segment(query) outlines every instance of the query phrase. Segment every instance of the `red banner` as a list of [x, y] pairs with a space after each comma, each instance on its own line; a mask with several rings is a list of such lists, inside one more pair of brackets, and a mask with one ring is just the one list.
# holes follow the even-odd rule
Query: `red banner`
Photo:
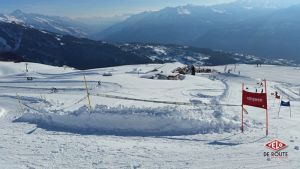
[[244, 90], [243, 91], [242, 101], [243, 105], [246, 105], [260, 108], [267, 109], [267, 94], [265, 93], [254, 93], [248, 92]]

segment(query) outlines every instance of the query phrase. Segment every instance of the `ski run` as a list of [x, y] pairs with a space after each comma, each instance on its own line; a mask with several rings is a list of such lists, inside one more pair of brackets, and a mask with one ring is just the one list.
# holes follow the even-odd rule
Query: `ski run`
[[[0, 62], [0, 169], [22, 168], [27, 169], [50, 168], [190, 168], [230, 169], [235, 168], [284, 168], [300, 169], [300, 76], [300, 69], [296, 67], [291, 67], [268, 65], [229, 65], [225, 68], [231, 72], [224, 72], [224, 66], [206, 67], [215, 70], [211, 73], [198, 73], [194, 76], [190, 75], [177, 75], [171, 72], [184, 64], [176, 63], [122, 66], [81, 71], [66, 67], [55, 67], [32, 63], [28, 63], [28, 72], [25, 71], [25, 63]], [[244, 116], [244, 134], [240, 129], [241, 124], [242, 82], [248, 90], [253, 92], [262, 90], [260, 84], [265, 78], [267, 82], [267, 90], [269, 117], [269, 135], [265, 136], [266, 120], [265, 110], [261, 109], [245, 106], [246, 112]], [[264, 156], [264, 152], [272, 152], [264, 146], [272, 139], [278, 139], [284, 142], [288, 147], [282, 151], [288, 152], [288, 157], [280, 158], [272, 158]], [[280, 100], [273, 97], [275, 92], [279, 93], [283, 101], [290, 101], [292, 107], [281, 107], [279, 116]], [[177, 80], [166, 80], [165, 77], [178, 78]]]

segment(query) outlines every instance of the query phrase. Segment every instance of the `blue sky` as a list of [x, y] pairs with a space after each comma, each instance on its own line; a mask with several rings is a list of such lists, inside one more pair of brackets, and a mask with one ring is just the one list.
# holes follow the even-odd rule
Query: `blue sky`
[[80, 17], [103, 16], [110, 16], [123, 14], [136, 13], [149, 10], [157, 10], [161, 9], [165, 7], [169, 7], [190, 4], [198, 5], [202, 5], [220, 3], [228, 2], [233, 0], [0, 0], [0, 13], [9, 13], [17, 9], [20, 9], [25, 12], [34, 13], [38, 13], [50, 15], [66, 16], [73, 17]]

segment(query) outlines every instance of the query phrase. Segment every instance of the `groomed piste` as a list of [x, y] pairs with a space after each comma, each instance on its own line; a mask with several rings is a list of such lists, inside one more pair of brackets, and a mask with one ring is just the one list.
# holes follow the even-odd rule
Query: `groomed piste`
[[[299, 168], [299, 127], [300, 117], [299, 68], [281, 66], [263, 65], [259, 68], [255, 65], [234, 65], [211, 67], [206, 68], [218, 70], [219, 74], [199, 73], [194, 76], [186, 74], [183, 78], [179, 78], [171, 71], [184, 65], [177, 63], [122, 66], [81, 71], [70, 68], [55, 67], [32, 63], [28, 63], [29, 73], [25, 72], [25, 63], [0, 62], [0, 168], [76, 168], [100, 168], [105, 165], [114, 168], [198, 168], [204, 166], [208, 168], [242, 168], [246, 165], [252, 168]], [[263, 109], [245, 106], [244, 121], [244, 133], [240, 132], [241, 118], [242, 83], [252, 92], [259, 88], [258, 83], [267, 78], [269, 121], [269, 136], [265, 135], [266, 114]], [[290, 156], [286, 159], [272, 159], [263, 156], [263, 152], [270, 150], [264, 146], [276, 137], [289, 146], [285, 150]], [[290, 107], [281, 107], [279, 115], [280, 101], [274, 97], [275, 91], [285, 101], [290, 101]], [[230, 73], [224, 71], [224, 67], [234, 70]], [[27, 80], [27, 76], [32, 76], [33, 80]], [[83, 83], [85, 75], [87, 86]], [[89, 92], [90, 105], [88, 99]]]

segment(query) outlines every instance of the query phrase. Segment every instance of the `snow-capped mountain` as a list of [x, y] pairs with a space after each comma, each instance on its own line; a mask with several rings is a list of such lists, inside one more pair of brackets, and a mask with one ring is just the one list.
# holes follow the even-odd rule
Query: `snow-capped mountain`
[[245, 4], [241, 5], [239, 1], [234, 3], [211, 6], [198, 6], [190, 5], [174, 7], [168, 7], [159, 11], [145, 12], [132, 16], [123, 22], [112, 26], [100, 33], [98, 38], [112, 41], [123, 42], [152, 42], [175, 43], [187, 43], [198, 37], [203, 35], [211, 29], [217, 27], [228, 25], [263, 15], [271, 14], [275, 9], [270, 8], [254, 7], [250, 10], [244, 9]]
[[[128, 64], [151, 63], [180, 62], [185, 64], [210, 65], [218, 65], [238, 63], [266, 63], [287, 64], [291, 64], [290, 62], [283, 60], [276, 61], [264, 59], [250, 55], [246, 55], [221, 51], [216, 51], [209, 49], [205, 49], [185, 46], [175, 45], [149, 44], [138, 43], [122, 44], [109, 44], [102, 42], [85, 39], [81, 39], [70, 36], [63, 35], [28, 27], [25, 23], [20, 20], [25, 19], [21, 17], [17, 18], [11, 16], [10, 18], [4, 15], [0, 24], [0, 59], [3, 60], [28, 61], [61, 66], [66, 65], [82, 69], [121, 65]], [[186, 11], [181, 8], [181, 12], [176, 11], [179, 15], [188, 15]], [[3, 19], [5, 16], [6, 20]]]
[[243, 53], [273, 59], [290, 59], [295, 60], [300, 63], [298, 55], [300, 55], [298, 48], [300, 41], [298, 37], [300, 24], [298, 19], [300, 15], [300, 5], [294, 5], [297, 1], [285, 1], [280, 3], [280, 1], [253, 1], [243, 0], [231, 3], [211, 6], [196, 6], [190, 5], [175, 7], [170, 7], [157, 11], [140, 13], [129, 18], [125, 21], [115, 25], [105, 30], [98, 34], [98, 38], [106, 41], [126, 43], [127, 42], [159, 43], [184, 45], [221, 50], [231, 52]]
[[32, 14], [24, 13], [20, 10], [16, 10], [10, 14], [0, 14], [0, 21], [11, 23], [16, 23], [28, 26], [29, 27], [41, 30], [45, 30], [51, 32], [68, 35], [72, 35], [78, 37], [85, 37], [88, 35], [87, 34], [80, 24], [70, 19], [65, 17], [49, 16], [42, 15], [38, 14]]
[[59, 66], [66, 65], [80, 69], [94, 68], [129, 64], [152, 63], [150, 59], [146, 57], [136, 55], [132, 53], [123, 51], [117, 46], [103, 42], [80, 38], [43, 31], [27, 27], [14, 23], [0, 22], [0, 57], [3, 60], [9, 60], [9, 56], [22, 56], [17, 58], [17, 62], [22, 59], [27, 61]]
[[189, 15], [192, 13], [186, 8], [182, 7], [178, 7], [177, 9], [177, 13], [180, 15]]
[[20, 10], [17, 10], [9, 14], [0, 14], [0, 22], [15, 23], [25, 26], [41, 30], [43, 30], [55, 33], [67, 35], [71, 35], [76, 37], [83, 38], [81, 37], [95, 39], [93, 35], [115, 24], [123, 21], [129, 17], [129, 14], [123, 15], [119, 15], [107, 17], [88, 17], [72, 18], [56, 16], [50, 16], [38, 14], [29, 13], [25, 13]]
[[237, 3], [244, 7], [248, 7], [249, 9], [258, 8], [284, 8], [289, 7], [293, 5], [299, 4], [299, 0], [266, 0], [237, 0], [236, 3]]
[[227, 25], [231, 25], [248, 19], [271, 14], [276, 9], [268, 8], [253, 8], [250, 10], [245, 9], [238, 3], [233, 3], [229, 4], [225, 4], [213, 6], [198, 6], [190, 5], [175, 7], [170, 7], [157, 11], [140, 13], [129, 18], [125, 21], [117, 24], [99, 33], [98, 38], [110, 41], [125, 42], [146, 42], [169, 43], [186, 44], [204, 35], [213, 28], [226, 26]]
[[4, 14], [0, 14], [0, 22], [14, 23], [23, 24], [25, 23], [21, 20], [20, 20], [13, 16]]
[[57, 34], [26, 27], [13, 23], [0, 22], [0, 59], [6, 61], [28, 61], [61, 66], [66, 65], [80, 69], [96, 68], [101, 67], [129, 64], [150, 63], [180, 62], [185, 64], [208, 65], [219, 65], [241, 63], [265, 63], [290, 64], [290, 62], [280, 60], [275, 62], [271, 60], [263, 59], [255, 56], [211, 50], [185, 46], [175, 45], [149, 44], [138, 43], [124, 44], [109, 44], [102, 42], [85, 39], [81, 39], [70, 36]]

